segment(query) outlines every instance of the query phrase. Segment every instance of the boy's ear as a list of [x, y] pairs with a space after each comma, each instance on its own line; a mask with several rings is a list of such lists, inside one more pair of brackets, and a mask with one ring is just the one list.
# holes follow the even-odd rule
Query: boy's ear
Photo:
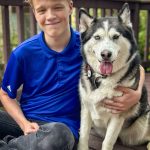
[[70, 16], [72, 14], [73, 10], [73, 2], [74, 1], [70, 0], [69, 4], [70, 10]]
[[118, 15], [119, 20], [124, 24], [127, 26], [132, 27], [131, 18], [130, 20], [131, 15], [130, 17], [130, 11], [128, 3], [125, 3], [120, 11]]
[[79, 31], [82, 33], [86, 31], [90, 26], [94, 19], [94, 18], [89, 15], [82, 7], [79, 11]]

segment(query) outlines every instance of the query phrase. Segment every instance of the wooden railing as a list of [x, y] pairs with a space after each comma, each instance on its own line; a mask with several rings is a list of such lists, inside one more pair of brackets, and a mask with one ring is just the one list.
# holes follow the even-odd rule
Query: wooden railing
[[[90, 13], [96, 17], [108, 15], [114, 15], [121, 8], [124, 3], [124, 2], [128, 2], [130, 6], [131, 12], [131, 18], [133, 25], [133, 26], [135, 33], [136, 38], [138, 41], [139, 35], [139, 31], [140, 19], [139, 15], [141, 11], [145, 10], [147, 14], [146, 16], [146, 20], [145, 25], [146, 23], [146, 29], [145, 27], [146, 32], [144, 44], [142, 61], [145, 68], [150, 68], [150, 58], [150, 0], [120, 0], [74, 0], [74, 7], [75, 7], [73, 15], [70, 19], [70, 22], [74, 28], [78, 29], [79, 20], [78, 19], [79, 8], [84, 7]], [[10, 28], [11, 26], [10, 21], [10, 17], [9, 13], [11, 9], [9, 8], [13, 8], [15, 11], [17, 16], [17, 20], [16, 24], [18, 32], [18, 44], [24, 40], [25, 40], [25, 33], [24, 18], [24, 14], [28, 11], [30, 19], [29, 27], [30, 29], [30, 36], [31, 36], [37, 33], [37, 25], [33, 14], [32, 11], [28, 5], [23, 2], [23, 0], [0, 0], [0, 7], [2, 14], [2, 22], [3, 48], [4, 64], [6, 64], [8, 60], [11, 51], [10, 42]]]

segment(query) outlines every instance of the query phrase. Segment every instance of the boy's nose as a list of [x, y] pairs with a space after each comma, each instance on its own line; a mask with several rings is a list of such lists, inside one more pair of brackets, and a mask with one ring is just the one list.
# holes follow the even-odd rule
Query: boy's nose
[[56, 18], [56, 16], [53, 10], [50, 9], [48, 10], [46, 16], [47, 14], [47, 19], [52, 19]]

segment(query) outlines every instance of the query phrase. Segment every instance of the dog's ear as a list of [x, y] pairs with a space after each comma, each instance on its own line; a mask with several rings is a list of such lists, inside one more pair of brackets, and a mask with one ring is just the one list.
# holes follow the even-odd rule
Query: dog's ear
[[82, 33], [86, 31], [91, 24], [94, 19], [94, 18], [87, 13], [82, 7], [79, 11], [79, 31]]
[[125, 3], [119, 13], [118, 18], [122, 23], [129, 27], [132, 27], [131, 18], [130, 20], [131, 15], [130, 17], [130, 11], [128, 3]]

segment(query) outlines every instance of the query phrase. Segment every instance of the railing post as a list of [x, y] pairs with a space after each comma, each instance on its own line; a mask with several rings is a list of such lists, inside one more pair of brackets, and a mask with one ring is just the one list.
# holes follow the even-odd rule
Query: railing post
[[33, 13], [33, 11], [31, 7], [29, 12], [30, 14], [30, 29], [31, 33], [30, 31], [30, 36], [35, 35], [37, 33], [37, 29], [35, 17]]
[[11, 51], [10, 44], [10, 30], [9, 15], [9, 7], [7, 6], [2, 6], [2, 23], [3, 37], [3, 48], [4, 60], [4, 64], [6, 65], [8, 61]]
[[135, 8], [134, 9], [136, 10], [132, 10], [132, 18], [133, 26], [135, 33], [134, 31], [136, 39], [138, 42], [138, 38], [139, 24], [139, 3], [135, 3]]
[[20, 44], [24, 39], [24, 17], [23, 6], [17, 6], [16, 10], [17, 8], [17, 19], [18, 33], [18, 38]]

